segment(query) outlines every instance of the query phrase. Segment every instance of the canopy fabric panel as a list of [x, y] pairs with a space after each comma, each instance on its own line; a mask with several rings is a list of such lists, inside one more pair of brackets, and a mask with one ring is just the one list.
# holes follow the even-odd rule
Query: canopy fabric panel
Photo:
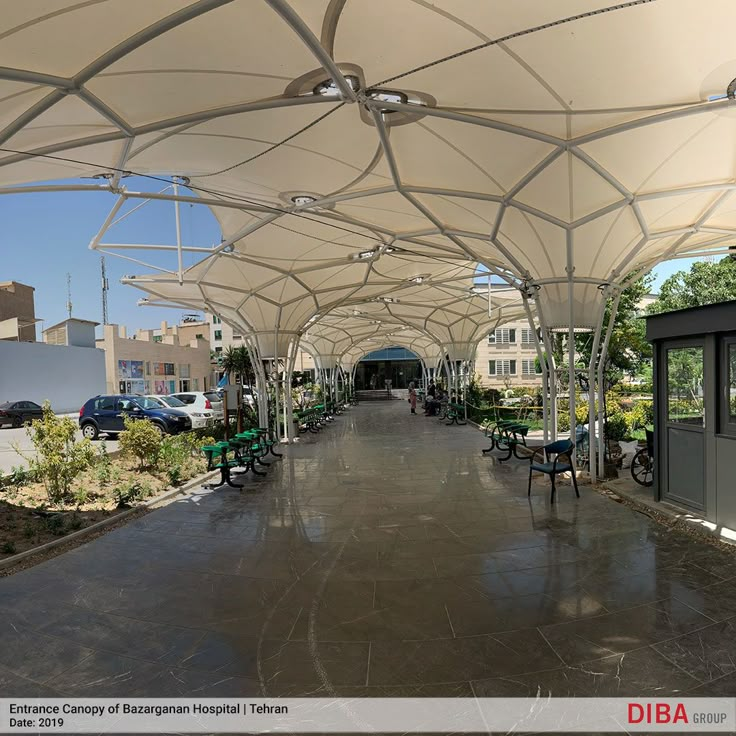
[[[101, 0], [38, 0], [10, 4], [0, 23], [0, 192], [31, 191], [30, 185], [81, 177], [99, 177], [87, 186], [129, 199], [125, 178], [128, 172], [182, 183], [187, 197], [213, 209], [224, 241], [187, 269], [171, 260], [170, 268], [152, 274], [141, 255], [142, 272], [128, 281], [150, 294], [150, 301], [210, 309], [258, 338], [266, 354], [278, 354], [313, 321], [355, 303], [390, 308], [445, 347], [464, 355], [481, 330], [482, 299], [469, 299], [479, 264], [535, 299], [549, 326], [593, 328], [604, 298], [665, 258], [722, 249], [736, 231], [733, 200], [736, 102], [728, 88], [736, 76], [731, 40], [736, 8], [730, 0], [586, 0], [469, 2], [464, 0], [344, 2], [336, 0], [131, 0], [123, 5]], [[520, 302], [498, 316], [526, 313]]]

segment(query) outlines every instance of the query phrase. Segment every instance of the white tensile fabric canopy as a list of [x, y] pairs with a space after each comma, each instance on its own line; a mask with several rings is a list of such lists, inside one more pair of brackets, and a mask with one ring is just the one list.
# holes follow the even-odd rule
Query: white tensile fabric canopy
[[415, 353], [429, 366], [434, 367], [441, 356], [446, 355], [450, 361], [473, 361], [479, 339], [501, 323], [524, 318], [525, 314], [518, 291], [512, 289], [494, 290], [493, 297], [498, 306], [493, 312], [493, 322], [489, 322], [486, 298], [481, 298], [473, 293], [461, 300], [446, 287], [416, 286], [407, 293], [406, 297], [391, 303], [376, 301], [338, 307], [308, 328], [304, 336], [310, 351], [324, 367], [331, 368], [338, 364], [353, 364], [363, 355], [383, 347], [394, 345], [407, 348]]
[[[286, 355], [286, 344], [334, 308], [393, 297], [412, 305], [442, 286], [465, 282], [453, 295], [460, 312], [483, 296], [467, 298], [478, 263], [517, 286], [533, 301], [542, 327], [590, 329], [600, 324], [604, 299], [614, 295], [636, 274], [671, 256], [722, 251], [736, 229], [734, 154], [736, 134], [732, 81], [736, 76], [732, 34], [736, 7], [730, 0], [558, 0], [554, 2], [449, 0], [156, 0], [28, 0], [4, 5], [0, 28], [0, 192], [61, 188], [109, 189], [119, 208], [148, 195], [125, 190], [125, 171], [159, 177], [188, 186], [156, 196], [210, 205], [222, 228], [223, 242], [214, 248], [191, 247], [186, 253], [200, 261], [185, 266], [181, 246], [141, 246], [139, 263], [154, 249], [172, 260], [128, 280], [151, 293], [151, 302], [208, 308], [254, 335], [264, 357]], [[448, 349], [465, 343], [430, 318], [421, 329]], [[103, 177], [101, 182], [66, 185], [37, 183], [83, 176]], [[473, 320], [462, 335], [477, 338]], [[99, 247], [111, 217], [92, 244]]]

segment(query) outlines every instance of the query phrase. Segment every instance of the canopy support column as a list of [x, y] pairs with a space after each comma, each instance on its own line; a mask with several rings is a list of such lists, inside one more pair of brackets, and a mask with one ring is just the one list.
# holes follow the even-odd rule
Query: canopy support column
[[571, 472], [575, 472], [576, 409], [575, 382], [575, 315], [574, 292], [574, 257], [572, 232], [568, 230], [566, 239], [567, 261], [568, 299], [569, 305], [568, 344], [568, 381], [570, 428], [570, 439], [573, 444], [573, 468]]
[[274, 386], [274, 427], [276, 439], [280, 442], [282, 438], [281, 429], [280, 407], [281, 375], [279, 357], [279, 331], [278, 328], [274, 330], [273, 357], [271, 363], [272, 368], [270, 378], [273, 382]]
[[550, 441], [557, 441], [557, 372], [550, 333], [546, 320], [543, 307], [540, 299], [536, 299], [537, 314], [546, 356], [546, 363], [548, 374], [549, 404], [548, 403], [550, 437]]
[[293, 409], [292, 382], [299, 342], [296, 337], [290, 344], [286, 367], [286, 372], [285, 383], [286, 387], [285, 398], [285, 432], [287, 444], [291, 444], [295, 440]]
[[549, 404], [549, 380], [548, 371], [549, 369], [537, 328], [529, 304], [529, 294], [522, 291], [522, 297], [524, 309], [526, 314], [529, 327], [533, 334], [535, 347], [542, 374], [542, 403], [543, 425], [543, 441], [545, 445], [549, 442], [549, 420], [548, 416]]
[[[588, 435], [589, 455], [589, 464], [590, 482], [595, 484], [597, 473], [596, 456], [597, 452], [595, 400], [596, 396], [595, 386], [596, 372], [596, 366], [599, 362], [598, 355], [608, 295], [608, 286], [604, 287], [599, 317], [597, 321], [588, 369], [588, 417], [589, 431]], [[598, 423], [597, 429], [598, 433], [602, 433], [602, 424]]]
[[599, 431], [598, 434], [598, 459], [599, 477], [605, 478], [605, 449], [604, 438], [605, 430], [604, 426], [605, 420], [605, 395], [604, 370], [607, 359], [608, 349], [611, 337], [621, 295], [620, 288], [613, 299], [609, 316], [609, 320], [603, 345], [601, 349], [598, 364], [598, 399], [599, 403], [598, 412]]
[[258, 413], [258, 425], [264, 427], [268, 426], [269, 417], [268, 410], [268, 385], [264, 368], [264, 362], [261, 357], [256, 340], [252, 338], [246, 338], [246, 342], [251, 358], [251, 363], [255, 372]]
[[[178, 199], [175, 199], [174, 205], [175, 209], [176, 238], [177, 246], [178, 271], [177, 272], [179, 284], [183, 285], [183, 259], [182, 246], [181, 229], [180, 206]], [[173, 192], [175, 197], [178, 197], [178, 184], [176, 178], [173, 179]]]

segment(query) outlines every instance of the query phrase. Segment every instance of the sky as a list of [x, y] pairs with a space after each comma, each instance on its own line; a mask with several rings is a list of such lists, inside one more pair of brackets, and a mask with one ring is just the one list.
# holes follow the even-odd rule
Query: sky
[[[116, 197], [108, 192], [52, 192], [0, 196], [0, 281], [15, 280], [34, 287], [36, 316], [44, 322], [38, 325], [37, 338], [41, 338], [40, 330], [67, 318], [67, 273], [71, 276], [72, 316], [102, 322], [100, 253], [89, 249], [89, 244], [102, 225], [116, 201]], [[157, 328], [162, 320], [178, 324], [182, 315], [192, 310], [137, 306], [137, 301], [146, 295], [140, 290], [120, 284], [120, 278], [129, 274], [142, 274], [152, 270], [109, 254], [105, 259], [109, 285], [108, 306], [109, 322], [125, 325], [129, 330]], [[174, 206], [172, 202], [150, 202], [109, 230], [102, 243], [141, 243], [174, 245], [176, 241]], [[180, 204], [182, 244], [209, 247], [220, 242], [220, 227], [209, 209], [198, 205]], [[158, 191], [166, 185], [130, 177], [123, 182], [132, 191]], [[165, 256], [149, 251], [149, 264], [162, 266], [176, 261], [169, 252]], [[118, 218], [142, 201], [130, 200], [118, 214]], [[185, 254], [185, 265], [192, 265], [195, 254]], [[94, 180], [81, 180], [85, 184], [95, 184]]]
[[[50, 326], [67, 318], [67, 273], [71, 276], [72, 316], [101, 322], [100, 255], [88, 247], [117, 199], [108, 192], [55, 192], [0, 196], [0, 281], [15, 280], [35, 287], [36, 317], [44, 321], [37, 331]], [[152, 270], [108, 254], [106, 264], [109, 285], [108, 304], [109, 322], [125, 325], [129, 331], [158, 327], [163, 319], [176, 324], [188, 310], [138, 306], [137, 301], [145, 295], [137, 289], [119, 283], [123, 275], [145, 273]], [[176, 241], [174, 206], [172, 202], [150, 202], [112, 228], [102, 243], [142, 243], [174, 245]], [[220, 242], [219, 225], [207, 207], [181, 204], [182, 244], [209, 247]], [[663, 280], [676, 271], [690, 268], [691, 260], [679, 259], [662, 264], [655, 269], [654, 292]], [[161, 190], [165, 185], [131, 176], [123, 182], [130, 191]], [[172, 263], [172, 255], [149, 252], [148, 263], [161, 266]], [[118, 212], [118, 218], [140, 204], [140, 200], [131, 200]], [[185, 265], [192, 265], [197, 254], [185, 254]], [[95, 184], [94, 180], [82, 180], [86, 184]]]

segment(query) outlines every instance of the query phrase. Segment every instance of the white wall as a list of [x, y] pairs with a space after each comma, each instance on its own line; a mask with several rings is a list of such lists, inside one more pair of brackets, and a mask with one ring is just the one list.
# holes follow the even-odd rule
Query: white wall
[[0, 341], [0, 402], [15, 400], [30, 400], [40, 404], [47, 398], [57, 413], [77, 412], [86, 400], [106, 391], [104, 351], [93, 348], [58, 346], [41, 343], [11, 342]]
[[67, 322], [67, 335], [68, 345], [82, 347], [91, 348], [95, 348], [95, 326], [92, 324], [76, 322], [72, 321]]

